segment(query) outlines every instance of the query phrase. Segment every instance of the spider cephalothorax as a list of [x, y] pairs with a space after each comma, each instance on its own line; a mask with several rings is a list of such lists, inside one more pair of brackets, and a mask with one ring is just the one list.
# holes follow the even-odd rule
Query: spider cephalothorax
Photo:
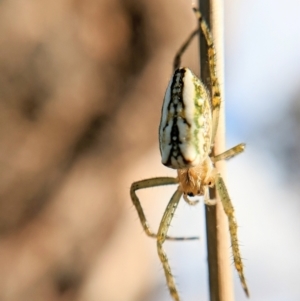
[[[208, 49], [208, 60], [211, 88], [210, 92], [200, 79], [196, 77], [189, 68], [180, 68], [181, 57], [195, 35], [199, 33], [199, 29], [194, 30], [177, 53], [174, 60], [174, 73], [167, 88], [163, 103], [159, 131], [159, 140], [162, 163], [166, 166], [177, 170], [177, 178], [166, 177], [152, 178], [132, 183], [130, 192], [132, 200], [146, 234], [157, 239], [157, 248], [159, 257], [163, 266], [167, 282], [171, 295], [175, 301], [180, 300], [166, 254], [163, 249], [164, 240], [178, 240], [195, 239], [195, 237], [171, 237], [167, 235], [168, 230], [181, 196], [189, 205], [194, 205], [199, 201], [192, 201], [188, 197], [197, 196], [204, 196], [205, 203], [211, 205], [215, 204], [215, 200], [209, 200], [208, 188], [215, 186], [218, 193], [228, 219], [234, 264], [238, 273], [246, 295], [249, 296], [247, 285], [245, 280], [237, 236], [237, 226], [234, 215], [234, 210], [223, 179], [215, 166], [216, 161], [228, 159], [242, 152], [245, 148], [245, 144], [240, 144], [216, 156], [211, 155], [217, 129], [221, 100], [218, 79], [216, 75], [215, 52], [211, 33], [199, 10], [194, 8], [195, 13], [198, 19], [201, 31], [205, 37]], [[137, 190], [150, 187], [177, 184], [178, 186], [167, 206], [161, 221], [157, 234], [152, 231], [147, 221], [139, 200], [136, 194]]]
[[194, 167], [189, 168], [185, 169], [181, 169], [177, 170], [178, 176], [179, 189], [185, 194], [189, 196], [204, 196], [208, 197], [207, 191], [208, 187], [213, 187], [215, 183], [215, 178], [217, 174], [217, 170], [214, 168], [212, 163], [209, 157], [200, 164]]

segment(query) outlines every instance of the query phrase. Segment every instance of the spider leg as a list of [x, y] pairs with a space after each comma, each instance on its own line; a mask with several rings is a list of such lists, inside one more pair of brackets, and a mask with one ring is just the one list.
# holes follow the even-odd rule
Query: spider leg
[[181, 63], [181, 58], [183, 54], [191, 42], [192, 40], [196, 35], [199, 31], [199, 29], [197, 28], [191, 33], [186, 41], [185, 41], [177, 52], [174, 59], [173, 64], [173, 71], [174, 71], [180, 67]]
[[180, 301], [178, 293], [175, 285], [175, 281], [171, 271], [167, 256], [163, 248], [163, 244], [167, 238], [167, 234], [170, 224], [175, 212], [182, 194], [182, 192], [177, 189], [169, 202], [162, 218], [159, 228], [157, 236], [157, 248], [159, 257], [162, 263], [166, 278], [169, 290], [171, 295], [175, 301]]
[[231, 159], [233, 157], [241, 153], [245, 150], [245, 144], [243, 143], [241, 143], [230, 149], [216, 156], [212, 157], [211, 158], [211, 159], [214, 163], [218, 161]]
[[213, 125], [212, 134], [212, 146], [213, 146], [218, 125], [220, 107], [221, 103], [220, 87], [219, 84], [216, 71], [216, 54], [214, 45], [212, 35], [208, 26], [206, 22], [203, 20], [202, 15], [198, 8], [194, 7], [193, 8], [199, 23], [201, 30], [205, 38], [208, 50], [208, 61], [210, 77], [211, 85], [211, 94], [212, 114], [213, 122], [212, 120]]
[[237, 228], [238, 228], [235, 217], [234, 212], [234, 208], [231, 201], [225, 185], [224, 181], [219, 174], [216, 179], [216, 188], [219, 194], [223, 207], [228, 219], [230, 236], [232, 248], [234, 264], [237, 271], [239, 275], [240, 280], [247, 297], [249, 297], [249, 293], [245, 278], [243, 269], [243, 265], [240, 253], [237, 234]]
[[[130, 193], [132, 201], [138, 213], [139, 218], [143, 228], [145, 232], [148, 236], [153, 238], [157, 238], [157, 234], [156, 234], [152, 231], [148, 222], [145, 215], [138, 197], [137, 198], [136, 192], [137, 190], [152, 187], [164, 185], [169, 185], [176, 184], [178, 183], [176, 178], [166, 177], [160, 177], [158, 178], [153, 178], [135, 182], [131, 185]], [[200, 238], [198, 237], [174, 237], [166, 236], [167, 241], [168, 240], [195, 240]]]

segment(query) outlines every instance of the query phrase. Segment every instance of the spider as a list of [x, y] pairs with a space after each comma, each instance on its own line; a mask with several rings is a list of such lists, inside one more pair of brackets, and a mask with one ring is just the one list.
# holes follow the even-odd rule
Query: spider
[[[194, 196], [204, 196], [204, 202], [209, 205], [213, 205], [217, 202], [209, 199], [209, 187], [216, 187], [225, 212], [228, 218], [234, 265], [237, 271], [243, 288], [248, 297], [249, 293], [244, 275], [237, 235], [237, 225], [234, 214], [234, 209], [227, 191], [224, 181], [215, 166], [216, 161], [228, 159], [244, 151], [246, 144], [240, 144], [214, 157], [212, 153], [218, 123], [221, 100], [218, 80], [216, 73], [215, 50], [211, 33], [199, 10], [193, 6], [194, 11], [200, 26], [192, 32], [176, 54], [173, 63], [174, 73], [167, 87], [163, 103], [159, 128], [159, 141], [162, 163], [166, 166], [177, 170], [177, 178], [165, 177], [152, 178], [135, 182], [131, 186], [130, 193], [132, 201], [136, 209], [143, 228], [147, 235], [156, 239], [158, 254], [163, 267], [168, 287], [173, 300], [180, 301], [179, 296], [167, 257], [163, 247], [164, 240], [174, 240], [197, 239], [197, 237], [172, 237], [167, 235], [169, 227], [181, 197], [190, 205], [194, 205], [199, 202], [188, 198]], [[157, 234], [152, 231], [149, 225], [136, 192], [137, 190], [151, 187], [177, 184], [177, 188], [170, 200], [162, 217]], [[180, 68], [181, 57], [195, 36], [200, 32], [204, 35], [208, 49], [208, 60], [211, 88], [210, 92], [200, 79], [195, 76], [189, 68]]]

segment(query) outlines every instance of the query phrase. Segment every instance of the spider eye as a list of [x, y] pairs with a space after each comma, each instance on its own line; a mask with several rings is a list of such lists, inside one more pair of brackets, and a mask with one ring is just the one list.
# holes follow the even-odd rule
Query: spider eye
[[188, 196], [193, 197], [195, 195], [191, 192], [187, 193]]
[[210, 181], [206, 184], [210, 187], [213, 187], [214, 185], [215, 184], [211, 181]]

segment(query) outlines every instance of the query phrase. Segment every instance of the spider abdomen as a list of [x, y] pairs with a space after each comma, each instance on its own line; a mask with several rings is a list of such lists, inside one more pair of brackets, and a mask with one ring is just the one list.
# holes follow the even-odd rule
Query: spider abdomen
[[180, 68], [175, 71], [173, 76], [169, 83], [164, 99], [161, 115], [161, 119], [159, 129], [159, 136], [160, 150], [163, 164], [171, 168], [178, 169], [186, 168], [195, 166], [201, 163], [209, 154], [211, 149], [212, 127], [212, 118], [210, 98], [208, 91], [202, 82], [194, 75], [190, 69], [186, 68]]

